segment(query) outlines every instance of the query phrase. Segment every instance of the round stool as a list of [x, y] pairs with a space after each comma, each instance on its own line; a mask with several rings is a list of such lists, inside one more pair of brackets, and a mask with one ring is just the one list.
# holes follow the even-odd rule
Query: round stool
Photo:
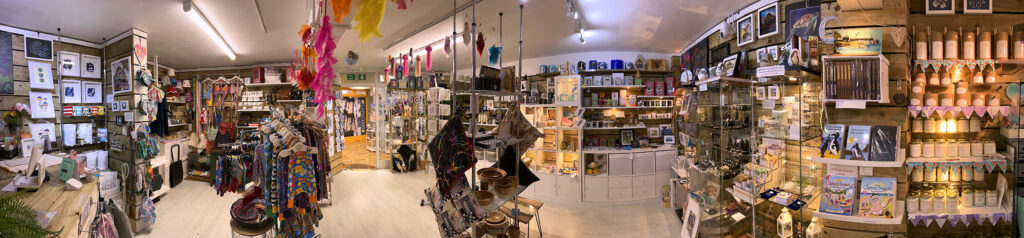
[[240, 237], [262, 237], [260, 238], [274, 237], [274, 227], [273, 223], [267, 226], [262, 228], [254, 229], [244, 227], [236, 222], [237, 221], [231, 220], [230, 224], [232, 231], [231, 238]]

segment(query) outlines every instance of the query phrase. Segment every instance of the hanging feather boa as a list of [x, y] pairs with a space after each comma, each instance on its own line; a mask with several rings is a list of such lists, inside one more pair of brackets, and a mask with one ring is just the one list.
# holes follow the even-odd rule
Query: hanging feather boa
[[351, 0], [329, 0], [332, 7], [334, 17], [333, 20], [340, 23], [343, 18], [347, 16], [350, 12]]
[[325, 109], [326, 101], [335, 99], [332, 90], [333, 79], [336, 77], [332, 66], [339, 61], [333, 55], [336, 45], [331, 33], [332, 28], [328, 16], [324, 16], [320, 29], [313, 45], [320, 56], [316, 62], [316, 69], [317, 73], [310, 87], [313, 91], [315, 95], [314, 103], [318, 104], [317, 110], [318, 120], [323, 116]]
[[354, 29], [360, 33], [358, 37], [362, 43], [369, 40], [371, 36], [376, 36], [381, 39], [383, 36], [380, 32], [379, 25], [381, 24], [385, 10], [385, 4], [386, 0], [364, 0], [355, 15], [353, 20], [357, 22], [357, 24]]
[[431, 46], [427, 46], [425, 49], [426, 53], [426, 59], [425, 66], [427, 71], [430, 71], [432, 67], [431, 58], [432, 47]]
[[405, 77], [405, 76], [409, 76], [409, 55], [404, 55], [403, 53], [402, 58], [402, 62], [403, 72], [402, 76]]

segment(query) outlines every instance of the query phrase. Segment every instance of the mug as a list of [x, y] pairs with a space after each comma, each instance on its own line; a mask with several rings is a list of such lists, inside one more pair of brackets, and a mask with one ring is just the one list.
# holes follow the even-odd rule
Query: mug
[[577, 69], [580, 71], [585, 71], [587, 69], [587, 65], [586, 63], [582, 61], [578, 61], [577, 65]]
[[540, 73], [548, 73], [548, 70], [547, 65], [542, 64], [538, 67], [540, 67]]

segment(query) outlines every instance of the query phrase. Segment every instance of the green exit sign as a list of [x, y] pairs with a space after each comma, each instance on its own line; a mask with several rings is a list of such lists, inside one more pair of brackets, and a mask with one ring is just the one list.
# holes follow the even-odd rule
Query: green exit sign
[[359, 73], [357, 74], [347, 74], [347, 80], [352, 81], [365, 81], [367, 78], [365, 73]]

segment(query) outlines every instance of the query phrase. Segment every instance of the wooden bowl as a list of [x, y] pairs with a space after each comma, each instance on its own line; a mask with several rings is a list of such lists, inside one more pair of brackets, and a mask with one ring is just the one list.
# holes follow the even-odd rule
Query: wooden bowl
[[515, 176], [506, 176], [506, 177], [499, 179], [495, 182], [495, 190], [499, 195], [506, 196], [511, 195], [515, 190], [517, 184], [518, 186], [518, 178]]
[[501, 233], [504, 229], [507, 224], [507, 217], [499, 212], [491, 212], [485, 221], [487, 228], [487, 233], [492, 235], [496, 235]]
[[475, 194], [476, 199], [477, 197], [478, 203], [482, 206], [486, 206], [490, 205], [493, 202], [495, 195], [488, 191], [476, 191]]
[[484, 168], [477, 171], [478, 176], [482, 180], [492, 180], [500, 178], [505, 177], [507, 173], [503, 170], [499, 168]]

